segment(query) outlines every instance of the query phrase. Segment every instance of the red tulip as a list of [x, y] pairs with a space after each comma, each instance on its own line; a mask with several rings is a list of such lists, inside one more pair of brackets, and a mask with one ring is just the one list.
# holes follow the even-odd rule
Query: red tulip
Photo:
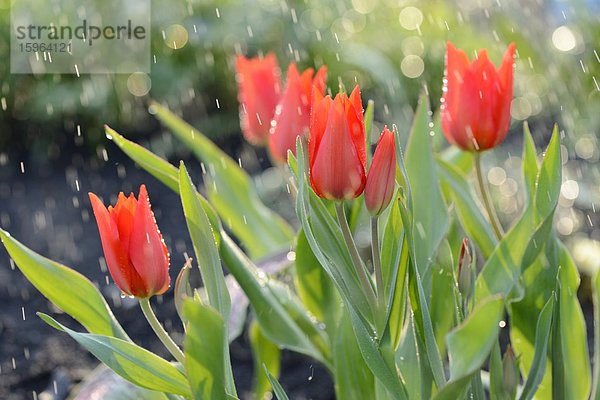
[[313, 98], [309, 142], [309, 156], [310, 178], [311, 184], [316, 194], [321, 197], [334, 200], [352, 199], [359, 196], [364, 190], [366, 179], [365, 171], [366, 161], [364, 119], [359, 88], [357, 85], [349, 97], [344, 93], [340, 93], [332, 100], [330, 96], [325, 97], [317, 90], [313, 90]]
[[248, 59], [243, 56], [238, 56], [236, 62], [236, 78], [238, 86], [238, 99], [240, 103], [240, 120], [242, 131], [246, 140], [254, 144], [264, 144], [268, 141], [269, 130], [280, 95], [280, 73], [274, 53], [270, 53], [264, 58], [256, 58]]
[[278, 162], [283, 163], [287, 162], [287, 153], [290, 149], [295, 155], [296, 145], [296, 137], [308, 134], [310, 121], [311, 102], [312, 98], [311, 94], [313, 87], [322, 95], [325, 89], [325, 84], [327, 71], [326, 67], [321, 67], [313, 78], [314, 70], [310, 68], [306, 70], [300, 75], [295, 64], [291, 63], [288, 68], [286, 88], [277, 106], [274, 120], [271, 127], [269, 143], [270, 151], [274, 159]]
[[132, 192], [128, 198], [121, 191], [115, 206], [106, 208], [100, 199], [93, 192], [89, 194], [100, 235], [106, 261], [112, 278], [123, 293], [141, 298], [146, 298], [156, 294], [163, 294], [169, 287], [170, 281], [169, 272], [169, 254], [155, 220], [145, 186], [141, 185], [137, 201]]
[[388, 130], [386, 125], [381, 135], [377, 146], [368, 172], [365, 189], [365, 205], [370, 214], [376, 216], [380, 214], [389, 204], [392, 198], [395, 188], [396, 157], [395, 156], [395, 142], [394, 133]]
[[452, 43], [448, 42], [447, 47], [445, 75], [441, 108], [442, 114], [442, 129], [449, 142], [465, 150], [472, 151], [481, 151], [495, 147], [503, 141], [508, 131], [510, 120], [510, 112], [513, 90], [513, 59], [515, 48], [514, 44], [509, 45], [498, 71], [489, 59], [485, 49], [480, 51], [476, 59], [471, 64], [465, 52], [454, 47]]

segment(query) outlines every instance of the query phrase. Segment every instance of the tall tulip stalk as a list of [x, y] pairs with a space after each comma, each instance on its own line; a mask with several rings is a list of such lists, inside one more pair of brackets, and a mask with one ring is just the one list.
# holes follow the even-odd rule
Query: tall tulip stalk
[[[499, 146], [509, 131], [515, 45], [509, 45], [499, 69], [494, 66], [483, 49], [473, 61], [448, 42], [440, 127], [450, 143], [464, 151], [435, 153], [431, 144], [432, 121], [426, 96], [421, 96], [410, 131], [387, 129], [393, 121], [374, 122], [373, 101], [364, 110], [359, 85], [349, 94], [326, 95], [326, 67], [299, 72], [295, 64], [288, 65], [286, 83], [281, 83], [275, 55], [250, 59], [240, 55], [236, 62], [242, 133], [250, 143], [268, 147], [276, 164], [289, 163], [299, 230], [263, 204], [251, 178], [240, 166], [199, 131], [156, 102], [151, 104], [152, 114], [190, 148], [208, 172], [201, 192], [194, 186], [184, 163], [176, 167], [106, 126], [107, 137], [132, 160], [178, 194], [196, 259], [181, 269], [170, 291], [170, 256], [154, 217], [144, 184], [138, 196], [119, 194], [116, 204], [107, 208], [97, 195], [89, 193], [111, 279], [124, 294], [137, 298], [150, 324], [172, 355], [168, 361], [134, 343], [114, 316], [97, 286], [75, 271], [33, 252], [1, 229], [0, 237], [16, 265], [38, 290], [88, 332], [69, 328], [47, 314], [38, 314], [46, 323], [68, 334], [119, 375], [143, 389], [143, 398], [214, 400], [245, 398], [237, 392], [228, 345], [247, 327], [256, 368], [252, 398], [289, 398], [277, 377], [282, 374], [281, 349], [302, 353], [318, 362], [331, 374], [337, 399], [407, 400], [412, 399], [569, 399], [598, 398], [600, 369], [590, 364], [585, 325], [577, 293], [580, 277], [570, 254], [551, 227], [561, 188], [560, 139], [556, 128], [540, 162], [530, 131], [525, 124], [523, 152], [523, 192], [527, 195], [523, 211], [505, 233], [497, 221], [481, 171], [480, 154]], [[151, 310], [149, 299], [154, 295], [172, 299], [183, 324], [182, 340], [171, 338]], [[473, 163], [484, 206], [480, 208], [469, 179]], [[189, 273], [194, 261], [204, 282], [201, 287], [191, 288]], [[600, 274], [592, 280], [594, 297], [600, 298]], [[376, 147], [367, 139], [383, 125]], [[600, 311], [596, 309], [595, 324], [600, 326]]]

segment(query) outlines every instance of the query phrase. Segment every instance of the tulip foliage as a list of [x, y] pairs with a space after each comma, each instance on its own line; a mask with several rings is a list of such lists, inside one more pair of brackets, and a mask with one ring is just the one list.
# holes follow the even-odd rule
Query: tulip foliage
[[[523, 132], [522, 187], [527, 198], [519, 218], [503, 225], [498, 222], [481, 173], [481, 151], [499, 144], [506, 134], [512, 83], [512, 45], [498, 73], [483, 52], [471, 66], [466, 56], [449, 43], [446, 75], [445, 104], [439, 123], [433, 123], [427, 97], [422, 96], [405, 144], [396, 129], [384, 129], [372, 153], [373, 102], [364, 110], [358, 85], [350, 94], [324, 95], [325, 69], [298, 74], [295, 66], [290, 67], [277, 114], [273, 97], [281, 88], [263, 87], [264, 82], [280, 81], [272, 58], [266, 58], [264, 67], [240, 57], [237, 67], [255, 72], [239, 72], [242, 127], [250, 141], [276, 147], [275, 161], [283, 160], [281, 143], [286, 143], [291, 202], [298, 218], [292, 225], [262, 203], [250, 175], [199, 131], [156, 102], [151, 105], [152, 113], [205, 164], [204, 190], [196, 189], [183, 162], [176, 167], [106, 126], [107, 137], [143, 169], [178, 194], [204, 286], [192, 290], [187, 279], [190, 266], [182, 268], [172, 289], [176, 307], [185, 327], [183, 341], [174, 342], [151, 311], [150, 296], [163, 293], [169, 281], [169, 257], [153, 217], [144, 185], [138, 198], [121, 195], [115, 207], [106, 208], [97, 195], [90, 195], [109, 269], [117, 287], [138, 299], [149, 324], [173, 356], [168, 361], [131, 342], [95, 285], [74, 270], [38, 255], [0, 229], [0, 237], [13, 260], [35, 287], [88, 331], [64, 326], [48, 315], [39, 314], [47, 323], [67, 334], [121, 376], [148, 391], [148, 398], [189, 399], [231, 399], [248, 397], [236, 390], [228, 346], [241, 333], [246, 320], [256, 368], [253, 398], [289, 398], [279, 381], [281, 349], [302, 353], [323, 365], [332, 376], [338, 399], [581, 399], [597, 395], [598, 370], [591, 370], [584, 318], [576, 294], [581, 280], [574, 262], [552, 228], [561, 185], [560, 139], [557, 127], [540, 153], [526, 125]], [[431, 138], [444, 134], [457, 145], [435, 153]], [[367, 248], [354, 238], [365, 230], [371, 239]], [[251, 73], [258, 74], [263, 86], [251, 82]], [[593, 279], [594, 294], [597, 298], [600, 280]], [[473, 94], [479, 82], [483, 100]], [[286, 134], [285, 139], [267, 137]]]

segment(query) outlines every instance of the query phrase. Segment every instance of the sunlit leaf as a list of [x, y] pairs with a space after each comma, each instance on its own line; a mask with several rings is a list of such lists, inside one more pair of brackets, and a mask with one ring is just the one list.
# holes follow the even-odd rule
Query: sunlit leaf
[[267, 283], [268, 277], [254, 265], [250, 259], [246, 256], [226, 233], [222, 232], [220, 251], [221, 256], [228, 268], [246, 294], [264, 333], [270, 340], [284, 347], [311, 356], [326, 363], [325, 358], [310, 340], [307, 335], [288, 313], [277, 296], [272, 292]]
[[193, 244], [204, 286], [206, 288], [209, 304], [219, 312], [224, 319], [228, 318], [231, 305], [228, 291], [225, 282], [220, 259], [218, 248], [212, 226], [199, 200], [194, 187], [188, 174], [184, 164], [181, 162], [179, 173], [179, 180], [180, 194], [184, 213], [191, 239]]
[[289, 400], [289, 398], [285, 392], [283, 388], [277, 379], [272, 375], [271, 374], [265, 366], [264, 370], [273, 388], [273, 391], [277, 399], [278, 400]]
[[104, 335], [118, 337], [125, 340], [129, 340], [127, 335], [117, 321], [105, 300], [95, 285], [77, 271], [46, 258], [31, 250], [15, 239], [11, 237], [9, 233], [0, 229], [0, 237], [11, 258], [29, 281], [49, 300], [84, 326], [89, 332]]
[[535, 351], [533, 360], [520, 396], [520, 400], [529, 400], [533, 398], [544, 376], [547, 362], [547, 352], [551, 329], [552, 316], [554, 311], [554, 297], [551, 296], [539, 315], [536, 328]]
[[[577, 399], [589, 398], [591, 384], [591, 374], [589, 360], [589, 355], [586, 337], [586, 326], [582, 311], [577, 296], [577, 291], [580, 281], [578, 270], [565, 247], [559, 240], [555, 238], [550, 253], [550, 260], [553, 265], [559, 265], [558, 276], [557, 303], [554, 308], [552, 342], [552, 378], [554, 398]], [[563, 379], [557, 380], [557, 375]]]
[[499, 323], [503, 316], [504, 304], [503, 297], [495, 296], [487, 299], [479, 304], [462, 324], [449, 333], [447, 337], [447, 344], [450, 363], [450, 380], [445, 387], [441, 389], [434, 399], [456, 399], [460, 393], [463, 393], [474, 374], [478, 374], [480, 369], [489, 355], [494, 344], [498, 340]]
[[152, 353], [130, 342], [110, 336], [76, 332], [62, 325], [46, 314], [37, 313], [49, 325], [66, 333], [115, 372], [132, 383], [147, 389], [176, 394], [190, 397], [190, 389], [186, 378], [174, 365]]
[[462, 227], [467, 234], [477, 245], [481, 250], [485, 258], [488, 258], [493, 251], [497, 243], [496, 239], [490, 225], [481, 212], [472, 195], [471, 186], [465, 177], [452, 165], [440, 159], [438, 162], [438, 172], [447, 201], [453, 203], [457, 215]]
[[499, 293], [507, 296], [521, 275], [521, 269], [527, 268], [535, 259], [548, 239], [552, 225], [552, 219], [560, 191], [561, 181], [560, 145], [558, 131], [555, 127], [552, 138], [541, 166], [539, 175], [537, 179], [535, 200], [527, 206], [522, 215], [516, 223], [505, 235], [486, 262], [476, 282], [476, 299], [482, 299], [490, 295]]
[[295, 254], [296, 252], [295, 269], [296, 269], [295, 280], [298, 296], [307, 309], [320, 321], [327, 323], [334, 323], [338, 300], [334, 288], [330, 279], [314, 255], [306, 238], [302, 230], [297, 235]]
[[332, 338], [333, 342], [334, 366], [334, 376], [336, 384], [336, 394], [339, 399], [358, 400], [362, 400], [370, 398], [373, 394], [375, 383], [373, 374], [364, 361], [357, 342], [348, 313], [344, 310], [336, 330], [336, 335]]
[[188, 327], [184, 345], [185, 355], [185, 365], [188, 379], [194, 399], [199, 400], [221, 400], [226, 398], [226, 358], [229, 354], [225, 350], [225, 345], [227, 341], [225, 329], [225, 323], [222, 317], [214, 308], [187, 298], [184, 302], [184, 314], [188, 322]]
[[426, 96], [422, 95], [419, 101], [419, 105], [415, 114], [408, 142], [404, 161], [406, 176], [410, 186], [412, 217], [411, 234], [416, 236], [413, 242], [413, 260], [420, 274], [424, 275], [429, 268], [436, 250], [445, 234], [448, 228], [448, 217], [447, 210], [438, 185], [437, 168], [432, 152], [429, 133], [430, 129], [429, 104]]
[[259, 324], [255, 321], [251, 322], [249, 330], [249, 339], [254, 361], [255, 372], [254, 381], [254, 398], [258, 400], [264, 399], [271, 391], [271, 384], [267, 374], [264, 373], [262, 366], [264, 366], [273, 377], [278, 377], [280, 372], [281, 356], [281, 352], [278, 346], [262, 334]]

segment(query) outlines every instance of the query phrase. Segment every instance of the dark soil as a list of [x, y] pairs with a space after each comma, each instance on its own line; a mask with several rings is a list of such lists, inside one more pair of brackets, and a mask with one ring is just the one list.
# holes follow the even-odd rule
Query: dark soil
[[[137, 193], [140, 183], [146, 183], [160, 229], [171, 252], [171, 277], [173, 281], [184, 262], [184, 253], [193, 254], [178, 196], [138, 168], [111, 143], [106, 143], [109, 161], [105, 161], [101, 150], [95, 156], [83, 155], [79, 149], [62, 149], [63, 156], [54, 161], [39, 161], [31, 154], [27, 157], [0, 152], [0, 225], [15, 238], [41, 254], [74, 268], [96, 283], [107, 299], [124, 328], [135, 342], [167, 358], [166, 351], [154, 336], [134, 301], [122, 299], [107, 272], [101, 270], [102, 249], [87, 194], [89, 190], [114, 203], [116, 194], [120, 191]], [[50, 327], [34, 314], [39, 311], [49, 314], [71, 327], [82, 330], [75, 321], [55, 308], [28, 282], [2, 249], [0, 255], [0, 400], [36, 399], [42, 391], [53, 395], [55, 382], [77, 383], [98, 365], [98, 361], [66, 335]], [[334, 399], [331, 379], [323, 367], [299, 355], [283, 352], [281, 383], [293, 399]], [[238, 392], [244, 397], [252, 390], [253, 362], [245, 333], [231, 345], [231, 355]], [[152, 300], [159, 317], [176, 339], [181, 339], [182, 329], [176, 314], [171, 292]], [[189, 160], [188, 167], [197, 178], [200, 167], [194, 160]], [[48, 398], [63, 399], [61, 395]]]

